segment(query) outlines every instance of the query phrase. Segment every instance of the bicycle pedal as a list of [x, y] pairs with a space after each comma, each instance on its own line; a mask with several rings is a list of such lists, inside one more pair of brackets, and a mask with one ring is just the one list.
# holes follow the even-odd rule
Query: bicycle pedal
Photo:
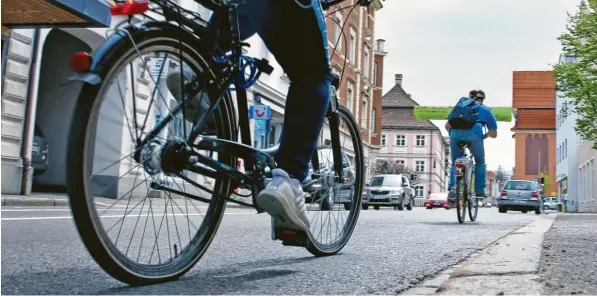
[[289, 229], [274, 229], [274, 235], [276, 240], [281, 240], [284, 246], [290, 246], [305, 247], [310, 243], [309, 235], [303, 231], [299, 230]]

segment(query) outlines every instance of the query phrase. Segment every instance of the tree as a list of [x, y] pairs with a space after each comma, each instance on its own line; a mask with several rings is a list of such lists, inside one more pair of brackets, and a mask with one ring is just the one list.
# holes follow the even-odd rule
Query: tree
[[[419, 176], [415, 174], [406, 166], [395, 161], [389, 163], [388, 161], [384, 160], [377, 160], [374, 165], [371, 172], [375, 175], [386, 174], [403, 174], [407, 176], [411, 179], [411, 187], [419, 183]], [[414, 177], [415, 178], [411, 178], [411, 175]]]
[[575, 58], [575, 63], [561, 63], [554, 66], [553, 71], [556, 82], [556, 88], [563, 93], [565, 97], [569, 99], [573, 106], [575, 112], [578, 116], [575, 131], [585, 139], [595, 142], [592, 148], [597, 149], [597, 106], [597, 0], [583, 0], [574, 16], [569, 14], [569, 22], [567, 26], [567, 32], [557, 38], [561, 42], [564, 55]]
[[498, 183], [505, 183], [506, 179], [507, 180], [505, 172], [501, 170], [496, 170], [494, 175], [495, 177], [495, 181]]

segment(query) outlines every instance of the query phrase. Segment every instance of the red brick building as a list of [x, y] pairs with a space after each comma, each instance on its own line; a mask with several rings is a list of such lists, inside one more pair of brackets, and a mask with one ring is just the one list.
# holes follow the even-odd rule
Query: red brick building
[[[381, 110], [383, 70], [383, 60], [386, 54], [383, 47], [384, 40], [374, 40], [375, 18], [376, 11], [383, 7], [381, 1], [377, 0], [367, 7], [357, 6], [353, 9], [343, 9], [340, 5], [328, 9], [329, 17], [325, 19], [328, 30], [330, 53], [332, 57], [332, 72], [343, 76], [339, 92], [340, 102], [349, 108], [360, 125], [365, 157], [366, 177], [368, 177], [369, 171], [380, 148]], [[352, 6], [356, 0], [345, 1], [343, 6]]]
[[550, 188], [544, 188], [545, 193], [555, 191], [556, 157], [555, 95], [555, 82], [551, 71], [513, 71], [513, 109], [515, 121], [515, 125], [512, 129], [515, 142], [515, 164], [514, 179], [531, 180], [537, 178], [541, 172], [547, 170], [551, 184]]

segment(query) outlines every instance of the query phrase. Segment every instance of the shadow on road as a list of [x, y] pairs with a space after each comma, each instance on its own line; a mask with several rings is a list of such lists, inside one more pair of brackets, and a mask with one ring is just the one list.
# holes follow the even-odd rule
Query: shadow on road
[[14, 275], [2, 275], [2, 281], [10, 282], [11, 291], [2, 288], [2, 294], [149, 294], [230, 294], [248, 290], [254, 285], [258, 286], [255, 281], [287, 276], [297, 272], [292, 268], [292, 264], [307, 262], [318, 259], [311, 256], [299, 258], [261, 260], [231, 265], [216, 269], [201, 271], [201, 263], [186, 276], [182, 276], [179, 280], [165, 283], [147, 286], [128, 286], [113, 279], [100, 269], [90, 268], [75, 268], [61, 269], [50, 272], [38, 272]]

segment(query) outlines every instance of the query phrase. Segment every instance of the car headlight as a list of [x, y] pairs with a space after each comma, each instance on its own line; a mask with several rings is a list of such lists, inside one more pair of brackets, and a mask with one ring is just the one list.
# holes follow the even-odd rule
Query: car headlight
[[390, 195], [396, 195], [400, 194], [400, 191], [398, 190], [392, 190], [391, 192], [390, 190]]

